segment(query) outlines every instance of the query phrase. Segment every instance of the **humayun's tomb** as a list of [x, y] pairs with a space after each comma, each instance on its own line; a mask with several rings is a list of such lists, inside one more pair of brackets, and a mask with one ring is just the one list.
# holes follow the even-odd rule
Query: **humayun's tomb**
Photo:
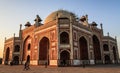
[[13, 37], [7, 39], [5, 38], [4, 46], [3, 61], [2, 63], [4, 64], [8, 64], [9, 66], [10, 62], [12, 62], [17, 65], [19, 64], [23, 64], [27, 61], [28, 62], [32, 65], [43, 65], [46, 63], [50, 66], [59, 66], [64, 64], [67, 66], [78, 66], [82, 64], [82, 63], [91, 64], [113, 64], [118, 63], [119, 59], [118, 51], [117, 42], [116, 38], [112, 38], [109, 34], [109, 32], [107, 36], [105, 36], [104, 37], [102, 24], [100, 24], [100, 28], [97, 27], [98, 24], [95, 22], [94, 21], [91, 23], [88, 22], [88, 15], [83, 15], [83, 16], [79, 18], [73, 13], [66, 10], [60, 10], [53, 12], [49, 15], [47, 17], [44, 21], [45, 22], [41, 23], [42, 19], [37, 15], [34, 21], [35, 21], [34, 25], [29, 22], [26, 23], [24, 29], [22, 29], [22, 24], [20, 24], [19, 35], [17, 38], [15, 35], [15, 33]]

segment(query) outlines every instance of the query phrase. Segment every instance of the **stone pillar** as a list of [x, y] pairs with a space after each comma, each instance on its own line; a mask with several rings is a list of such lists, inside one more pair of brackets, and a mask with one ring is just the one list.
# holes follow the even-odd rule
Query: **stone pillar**
[[59, 47], [60, 45], [60, 40], [59, 27], [60, 27], [58, 21], [58, 12], [56, 18], [57, 29], [56, 27], [57, 31], [57, 65], [59, 65], [60, 55]]
[[13, 38], [13, 42], [12, 46], [13, 46], [11, 50], [11, 55], [12, 53], [11, 57], [11, 61], [13, 61], [13, 57], [15, 57], [13, 55], [15, 47], [15, 34], [14, 32]]
[[71, 61], [71, 65], [73, 65], [73, 31], [72, 27], [73, 29], [72, 25], [73, 25], [72, 21], [72, 17], [70, 15], [70, 36], [69, 34], [70, 40], [70, 46], [71, 52], [70, 57]]
[[93, 37], [89, 36], [89, 44], [88, 42], [89, 46], [88, 44], [89, 48], [89, 54], [90, 64], [93, 65], [95, 64], [94, 59], [94, 51], [92, 38]]
[[24, 64], [23, 61], [23, 53], [24, 49], [23, 51], [24, 46], [23, 45], [24, 43], [22, 37], [20, 40], [20, 61], [21, 63], [19, 64]]
[[[97, 39], [99, 39], [100, 45], [101, 58], [100, 64], [101, 62], [103, 65], [104, 61], [104, 59], [103, 61], [104, 57], [103, 46], [102, 36], [101, 36]], [[101, 33], [101, 35], [102, 35], [102, 34]]]
[[4, 42], [4, 46], [3, 57], [2, 64], [6, 64], [4, 63], [5, 61], [5, 51], [6, 53], [5, 48], [6, 36]]
[[20, 40], [22, 37], [22, 24], [20, 24], [19, 35]]

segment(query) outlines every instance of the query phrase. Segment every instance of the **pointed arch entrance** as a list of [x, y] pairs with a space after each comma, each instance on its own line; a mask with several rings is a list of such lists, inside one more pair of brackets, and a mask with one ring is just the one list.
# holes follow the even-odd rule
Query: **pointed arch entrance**
[[109, 51], [108, 45], [106, 44], [103, 45], [103, 50], [105, 51]]
[[70, 53], [67, 51], [65, 50], [61, 52], [60, 55], [60, 64], [63, 65], [70, 65]]
[[101, 63], [101, 56], [100, 43], [97, 37], [98, 36], [93, 35], [92, 40], [93, 38], [93, 43], [94, 55], [95, 63], [98, 64], [96, 63]]
[[13, 61], [14, 65], [18, 65], [19, 63], [19, 57], [17, 56], [16, 55], [13, 59]]
[[82, 36], [79, 40], [80, 53], [80, 60], [88, 60], [88, 51], [87, 40], [83, 37]]
[[105, 64], [110, 64], [111, 63], [110, 56], [109, 55], [105, 55], [104, 59], [105, 57]]
[[27, 61], [28, 51], [30, 51], [30, 50], [32, 39], [30, 36], [27, 36], [24, 41], [23, 44], [23, 52], [22, 59], [23, 61]]
[[46, 37], [44, 37], [40, 40], [39, 45], [39, 64], [45, 64], [46, 61], [49, 66], [49, 39]]
[[5, 64], [8, 64], [9, 60], [10, 50], [9, 46], [6, 50], [5, 62]]

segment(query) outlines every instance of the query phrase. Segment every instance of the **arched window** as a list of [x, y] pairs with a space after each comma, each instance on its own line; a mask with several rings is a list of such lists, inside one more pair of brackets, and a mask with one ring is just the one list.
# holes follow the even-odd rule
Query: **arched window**
[[14, 49], [14, 52], [19, 52], [20, 50], [20, 46], [18, 45], [16, 45]]
[[60, 35], [60, 44], [69, 44], [69, 37], [68, 33], [64, 32], [63, 31]]
[[6, 54], [5, 61], [9, 61], [10, 50], [9, 46], [6, 50]]
[[24, 39], [23, 44], [23, 50], [22, 54], [23, 52], [22, 56], [22, 60], [25, 61], [28, 54], [25, 52], [29, 51], [31, 51], [27, 49], [31, 49], [31, 45], [30, 47], [32, 40], [32, 39], [29, 35]]
[[28, 44], [28, 50], [30, 50], [31, 46], [31, 44]]
[[106, 44], [103, 45], [103, 50], [105, 51], [109, 51], [108, 45]]

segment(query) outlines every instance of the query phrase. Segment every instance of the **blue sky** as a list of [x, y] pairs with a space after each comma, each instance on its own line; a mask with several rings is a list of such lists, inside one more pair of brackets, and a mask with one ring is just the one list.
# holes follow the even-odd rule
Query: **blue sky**
[[110, 32], [110, 35], [113, 37], [117, 36], [118, 44], [119, 47], [120, 45], [120, 30], [119, 32], [120, 24], [120, 0], [1, 0], [0, 3], [0, 56], [1, 58], [3, 54], [2, 54], [4, 46], [4, 39], [5, 37], [9, 38], [13, 36], [13, 33], [15, 33], [17, 37], [18, 36], [19, 26], [21, 24], [23, 24], [23, 28], [24, 28], [24, 24], [28, 21], [33, 24], [36, 16], [38, 14], [42, 19], [43, 20], [52, 12], [60, 9], [64, 9], [70, 11], [74, 13], [79, 17], [82, 17], [80, 16], [88, 14], [90, 24], [93, 20], [94, 21], [98, 24], [102, 23], [103, 25], [104, 33], [106, 36], [107, 32]]

